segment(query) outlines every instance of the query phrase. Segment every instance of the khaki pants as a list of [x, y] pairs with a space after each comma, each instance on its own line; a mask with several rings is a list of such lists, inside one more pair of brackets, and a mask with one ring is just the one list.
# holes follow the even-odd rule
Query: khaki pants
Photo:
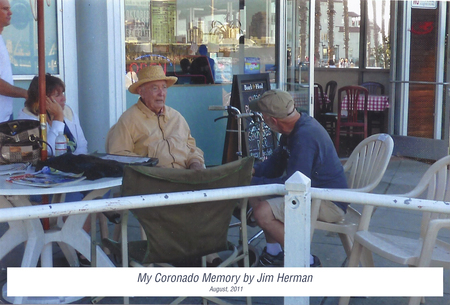
[[[343, 220], [345, 216], [345, 212], [339, 207], [331, 201], [322, 200], [321, 205], [319, 210], [318, 219], [319, 220], [332, 223], [338, 222]], [[266, 200], [269, 204], [276, 219], [284, 223], [285, 215], [285, 206], [284, 197], [277, 197], [268, 199]]]

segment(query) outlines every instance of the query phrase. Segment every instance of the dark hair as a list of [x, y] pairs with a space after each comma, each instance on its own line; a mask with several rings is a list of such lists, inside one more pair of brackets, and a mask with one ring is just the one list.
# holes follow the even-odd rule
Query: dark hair
[[182, 70], [184, 73], [188, 73], [189, 71], [190, 63], [189, 59], [185, 58], [180, 61], [180, 66]]
[[[37, 115], [39, 114], [39, 77], [35, 76], [31, 82], [28, 91], [28, 98], [24, 104], [27, 109], [34, 114]], [[47, 73], [45, 76], [46, 84], [46, 96], [50, 96], [54, 91], [60, 88], [64, 93], [65, 89], [65, 85], [63, 81], [57, 77], [51, 75]]]

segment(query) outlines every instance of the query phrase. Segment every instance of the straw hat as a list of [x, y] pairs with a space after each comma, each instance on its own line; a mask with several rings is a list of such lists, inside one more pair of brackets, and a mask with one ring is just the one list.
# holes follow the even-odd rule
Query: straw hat
[[129, 92], [134, 93], [132, 94], [137, 94], [137, 88], [142, 85], [149, 82], [164, 80], [166, 81], [168, 87], [172, 86], [179, 78], [171, 76], [167, 77], [165, 74], [161, 66], [159, 65], [151, 65], [153, 66], [148, 66], [138, 71], [138, 81], [134, 83], [128, 88]]

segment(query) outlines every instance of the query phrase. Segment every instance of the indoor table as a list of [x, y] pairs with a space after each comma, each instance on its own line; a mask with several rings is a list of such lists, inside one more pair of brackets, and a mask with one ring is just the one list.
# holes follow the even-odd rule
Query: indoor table
[[[58, 243], [70, 266], [79, 266], [78, 260], [75, 250], [91, 260], [91, 237], [83, 230], [83, 226], [89, 214], [68, 215], [63, 222], [60, 216], [57, 223], [48, 230], [44, 230], [40, 219], [13, 221], [8, 223], [9, 229], [0, 237], [0, 260], [18, 245], [25, 242], [25, 247], [21, 267], [36, 267], [40, 258], [42, 267], [53, 267], [52, 243]], [[9, 176], [0, 176], [0, 208], [31, 206], [29, 195], [53, 195], [52, 203], [64, 204], [65, 194], [75, 192], [89, 192], [82, 200], [91, 200], [100, 198], [114, 187], [122, 185], [122, 178], [103, 178], [95, 180], [84, 180], [52, 187], [41, 187], [21, 185], [6, 181]], [[103, 267], [116, 267], [98, 245], [92, 253], [96, 253], [96, 265]], [[65, 303], [75, 301], [69, 297], [60, 297], [47, 300], [19, 300], [19, 303]], [[6, 296], [6, 284], [3, 288], [3, 295]], [[92, 231], [96, 231], [93, 226]]]
[[[385, 132], [386, 121], [388, 116], [387, 117], [387, 112], [390, 106], [389, 101], [389, 97], [382, 95], [368, 95], [368, 101], [367, 105], [368, 115], [368, 124], [369, 134], [372, 134], [372, 130], [373, 126], [376, 126], [376, 121], [379, 121], [378, 125], [379, 125], [380, 132]], [[341, 110], [342, 108], [341, 116], [347, 116], [347, 106], [348, 100], [346, 95], [342, 101]], [[364, 100], [364, 95], [360, 94], [358, 98], [357, 110], [364, 110], [363, 104]]]
[[[385, 110], [390, 107], [389, 101], [389, 97], [388, 96], [378, 95], [368, 95], [368, 99], [367, 108], [368, 111], [379, 111], [381, 112]], [[364, 110], [364, 95], [360, 94], [358, 97], [358, 101], [357, 108], [359, 110]], [[346, 111], [348, 101], [347, 96], [345, 96], [342, 101], [341, 109]]]

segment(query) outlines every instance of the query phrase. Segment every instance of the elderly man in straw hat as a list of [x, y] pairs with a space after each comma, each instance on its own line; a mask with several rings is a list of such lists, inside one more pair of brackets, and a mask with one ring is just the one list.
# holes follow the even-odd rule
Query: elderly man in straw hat
[[[288, 92], [279, 90], [269, 90], [258, 99], [249, 103], [250, 110], [261, 112], [267, 125], [274, 131], [281, 133], [279, 145], [274, 152], [268, 159], [254, 167], [254, 174], [252, 180], [253, 185], [277, 183], [284, 183], [294, 172], [299, 171], [311, 179], [311, 187], [327, 188], [347, 188], [346, 177], [332, 141], [327, 132], [317, 121], [306, 113], [300, 113], [296, 111], [292, 97]], [[250, 203], [253, 208], [254, 216], [258, 224], [264, 231], [267, 244], [260, 257], [259, 266], [284, 267], [284, 254], [282, 248], [284, 244], [284, 197], [258, 197], [250, 199]], [[319, 212], [318, 219], [328, 222], [337, 222], [342, 220], [348, 205], [340, 202], [322, 201]], [[315, 256], [310, 257], [310, 267], [321, 266], [320, 260]]]
[[160, 65], [154, 65], [141, 69], [138, 73], [138, 81], [132, 84], [128, 89], [131, 93], [140, 95], [139, 101], [122, 114], [117, 123], [109, 130], [106, 142], [106, 151], [111, 154], [152, 157], [160, 159], [157, 166], [171, 168], [204, 169], [204, 164], [203, 152], [196, 145], [195, 140], [191, 135], [189, 126], [183, 116], [177, 111], [170, 107], [165, 105], [167, 89], [177, 81], [177, 77], [167, 77]]

